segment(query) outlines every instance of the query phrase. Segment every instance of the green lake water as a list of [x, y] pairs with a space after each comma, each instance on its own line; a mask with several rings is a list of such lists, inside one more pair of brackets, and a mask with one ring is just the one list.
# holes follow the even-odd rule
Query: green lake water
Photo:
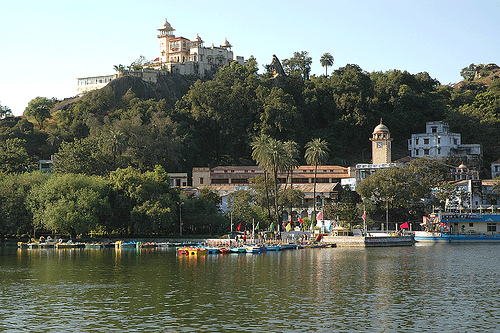
[[0, 248], [0, 332], [283, 332], [500, 332], [500, 245], [491, 244], [471, 245], [438, 244], [421, 246], [384, 248], [333, 248], [293, 250], [260, 254], [232, 254], [191, 257], [178, 256], [173, 249], [29, 249]]

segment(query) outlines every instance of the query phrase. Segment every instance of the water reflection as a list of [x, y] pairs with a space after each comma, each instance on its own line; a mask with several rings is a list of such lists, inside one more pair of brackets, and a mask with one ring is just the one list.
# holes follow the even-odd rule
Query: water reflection
[[3, 250], [0, 254], [0, 331], [43, 331], [46, 326], [54, 330], [97, 332], [132, 331], [254, 331], [316, 331], [320, 332], [391, 331], [493, 331], [500, 322], [498, 283], [500, 268], [496, 245], [453, 246], [441, 244], [432, 246], [359, 249], [353, 248], [315, 249], [264, 253], [259, 255], [237, 254], [194, 256], [179, 256], [170, 249], [73, 249]]

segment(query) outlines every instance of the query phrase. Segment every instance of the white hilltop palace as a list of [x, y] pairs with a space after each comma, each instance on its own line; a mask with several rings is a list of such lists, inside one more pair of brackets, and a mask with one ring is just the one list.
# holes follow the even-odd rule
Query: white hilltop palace
[[166, 19], [162, 26], [158, 29], [159, 33], [157, 36], [159, 40], [160, 52], [159, 57], [143, 65], [141, 70], [124, 69], [119, 71], [115, 74], [89, 77], [77, 78], [78, 84], [77, 91], [79, 95], [89, 91], [102, 88], [114, 79], [126, 75], [130, 75], [140, 77], [147, 82], [156, 82], [159, 76], [171, 74], [192, 75], [202, 78], [217, 71], [222, 67], [230, 64], [234, 61], [242, 65], [247, 64], [243, 56], [235, 56], [232, 50], [232, 46], [226, 38], [221, 45], [217, 47], [213, 44], [209, 47], [204, 46], [204, 42], [198, 34], [193, 40], [180, 36], [173, 35], [175, 30]]

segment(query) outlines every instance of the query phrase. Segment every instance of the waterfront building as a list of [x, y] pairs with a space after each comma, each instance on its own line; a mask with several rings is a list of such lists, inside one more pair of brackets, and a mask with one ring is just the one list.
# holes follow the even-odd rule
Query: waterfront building
[[426, 122], [426, 133], [412, 134], [411, 139], [408, 140], [408, 149], [412, 157], [457, 158], [467, 162], [477, 164], [482, 158], [482, 144], [462, 144], [461, 139], [461, 134], [457, 133], [453, 133], [449, 131], [449, 127], [447, 123], [440, 121]]
[[500, 160], [496, 160], [498, 161], [492, 162], [490, 167], [491, 171], [491, 178], [495, 178], [500, 176]]
[[[228, 195], [239, 190], [250, 190], [250, 179], [260, 176], [264, 176], [264, 172], [257, 166], [220, 166], [215, 168], [201, 167], [195, 167], [192, 172], [193, 188], [200, 190], [205, 187], [218, 191], [222, 199], [221, 210], [228, 211]], [[338, 200], [340, 192], [344, 186], [348, 186], [353, 183], [354, 177], [354, 168], [329, 165], [318, 166], [316, 181], [316, 191], [317, 201], [323, 205], [327, 202], [336, 201]], [[293, 213], [298, 215], [302, 218], [311, 217], [313, 211], [314, 175], [314, 166], [300, 166], [287, 174], [283, 173], [278, 175], [278, 181], [281, 186], [292, 186], [297, 189], [300, 189], [304, 194], [303, 208], [294, 208]], [[283, 218], [288, 220], [290, 212], [285, 212]]]

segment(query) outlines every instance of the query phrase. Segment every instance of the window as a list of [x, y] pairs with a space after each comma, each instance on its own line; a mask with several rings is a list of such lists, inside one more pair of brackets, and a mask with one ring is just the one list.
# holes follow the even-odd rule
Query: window
[[453, 140], [455, 146], [456, 145], [458, 144], [458, 140], [456, 139]]
[[441, 142], [441, 138], [437, 138], [437, 143], [440, 144]]
[[495, 232], [497, 231], [496, 224], [497, 223], [487, 223], [487, 231], [490, 232]]
[[437, 131], [437, 127], [432, 127], [431, 130], [432, 133], [436, 133]]
[[428, 145], [429, 143], [429, 138], [424, 138], [424, 145]]
[[382, 148], [382, 143], [381, 142], [377, 142], [377, 148]]
[[415, 156], [418, 156], [419, 154], [419, 150], [415, 150]]
[[441, 148], [438, 148], [437, 151], [438, 155], [442, 154], [441, 153]]
[[204, 184], [204, 178], [200, 177], [200, 184]]
[[415, 140], [415, 145], [418, 145], [419, 144], [419, 140], [417, 137]]
[[471, 221], [469, 224], [469, 227], [473, 227], [473, 223]]
[[429, 155], [429, 149], [424, 149], [424, 155]]

